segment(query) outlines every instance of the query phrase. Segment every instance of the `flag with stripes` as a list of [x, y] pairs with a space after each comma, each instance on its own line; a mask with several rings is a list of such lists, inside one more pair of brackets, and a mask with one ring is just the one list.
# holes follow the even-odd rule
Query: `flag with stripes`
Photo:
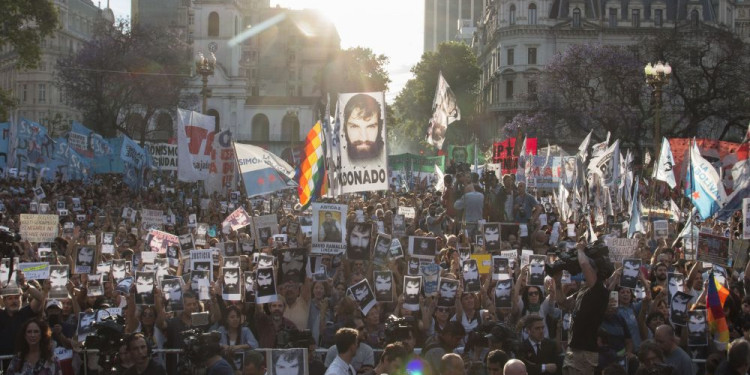
[[298, 193], [300, 204], [305, 208], [316, 198], [325, 194], [327, 189], [327, 180], [325, 164], [326, 150], [326, 143], [322, 125], [319, 120], [309, 132], [305, 140], [303, 158], [297, 170], [296, 179], [298, 183]]

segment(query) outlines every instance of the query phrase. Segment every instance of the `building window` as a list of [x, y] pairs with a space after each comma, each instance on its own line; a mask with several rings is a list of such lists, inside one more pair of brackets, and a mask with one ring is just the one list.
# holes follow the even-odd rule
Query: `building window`
[[516, 8], [514, 4], [511, 4], [509, 9], [509, 22], [511, 25], [515, 25], [516, 19], [515, 21], [516, 15]]
[[287, 95], [290, 97], [291, 97], [295, 96], [296, 90], [295, 86], [292, 85], [288, 87], [288, 91]]
[[537, 82], [534, 80], [529, 80], [528, 83], [528, 92], [529, 100], [536, 100], [537, 96]]
[[537, 50], [535, 47], [532, 47], [528, 48], [528, 63], [529, 65], [533, 65], [537, 63]]
[[692, 26], [697, 28], [699, 25], [699, 14], [698, 10], [694, 9], [691, 11], [691, 15], [690, 17]]
[[654, 25], [657, 27], [662, 27], [663, 25], [663, 10], [661, 9], [655, 9], [654, 20]]
[[299, 135], [300, 123], [297, 115], [293, 113], [287, 113], [282, 120], [282, 140], [287, 140], [291, 142], [295, 142], [299, 141]]
[[254, 96], [259, 96], [259, 91], [258, 86], [252, 86], [251, 89], [251, 95]]
[[506, 81], [506, 85], [505, 89], [506, 93], [506, 100], [512, 100], [513, 98], [513, 81]]
[[507, 51], [507, 65], [512, 66], [514, 63], [514, 49], [510, 48]]
[[27, 102], [28, 98], [28, 89], [27, 84], [23, 84], [22, 87], [22, 100], [24, 103]]
[[38, 102], [41, 103], [45, 103], [46, 99], [46, 84], [39, 84], [38, 89]]
[[633, 9], [632, 12], [632, 27], [640, 27], [640, 9]]
[[577, 28], [581, 27], [581, 11], [579, 8], [575, 8], [573, 11], [573, 27]]
[[219, 16], [217, 12], [212, 12], [209, 14], [208, 23], [208, 36], [211, 37], [215, 37], [219, 36]]
[[267, 116], [263, 114], [257, 114], [252, 118], [251, 131], [251, 140], [256, 141], [267, 142], [269, 139], [269, 120]]
[[609, 8], [609, 26], [615, 28], [613, 27], [617, 27], [618, 8]]
[[537, 9], [536, 5], [532, 3], [532, 4], [529, 5], [528, 11], [528, 15], [529, 25], [536, 25], [537, 23]]
[[189, 25], [193, 25], [194, 24], [194, 20], [195, 18], [194, 14], [189, 14], [188, 19], [188, 21]]

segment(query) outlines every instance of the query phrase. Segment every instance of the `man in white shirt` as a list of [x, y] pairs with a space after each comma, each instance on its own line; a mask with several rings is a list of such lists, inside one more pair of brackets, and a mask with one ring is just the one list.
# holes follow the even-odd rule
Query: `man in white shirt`
[[335, 335], [335, 344], [338, 352], [338, 356], [333, 361], [328, 368], [325, 375], [356, 375], [356, 372], [350, 364], [356, 353], [359, 345], [358, 334], [357, 330], [350, 328], [340, 328]]
[[[352, 322], [354, 326], [345, 326], [348, 328], [354, 327], [358, 333], [358, 340], [360, 342], [349, 364], [354, 368], [355, 372], [362, 372], [374, 368], [374, 351], [369, 345], [360, 341], [364, 340], [364, 334], [363, 334], [365, 325], [362, 319], [356, 319]], [[328, 350], [325, 357], [324, 366], [329, 367], [333, 361], [337, 358], [339, 353], [336, 345], [332, 345]]]

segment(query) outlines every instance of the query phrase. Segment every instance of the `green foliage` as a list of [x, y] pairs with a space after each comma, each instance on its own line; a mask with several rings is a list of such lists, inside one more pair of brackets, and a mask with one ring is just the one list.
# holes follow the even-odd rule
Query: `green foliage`
[[340, 51], [322, 71], [321, 84], [324, 93], [329, 93], [334, 96], [340, 93], [371, 92], [386, 91], [391, 81], [385, 67], [389, 59], [384, 54], [376, 55], [371, 49], [362, 47], [355, 47]]
[[[11, 47], [17, 55], [16, 65], [19, 69], [36, 67], [41, 55], [41, 41], [52, 34], [58, 26], [58, 17], [56, 9], [51, 0], [2, 0], [0, 4], [0, 45], [6, 45]], [[9, 109], [16, 105], [9, 93], [0, 89], [0, 119], [7, 118]]]
[[432, 114], [432, 104], [440, 71], [456, 96], [462, 119], [450, 125], [446, 137], [446, 144], [465, 144], [470, 142], [478, 124], [473, 121], [475, 112], [475, 104], [481, 71], [477, 64], [476, 57], [468, 45], [456, 42], [446, 42], [439, 45], [437, 51], [424, 53], [420, 61], [411, 70], [415, 77], [409, 81], [397, 97], [394, 104], [398, 124], [393, 131], [393, 135], [406, 147], [403, 151], [417, 152], [421, 149], [430, 149], [424, 140], [427, 125]]
[[131, 28], [123, 21], [113, 26], [100, 25], [93, 38], [72, 58], [57, 61], [56, 84], [62, 88], [74, 106], [83, 112], [86, 124], [106, 137], [116, 136], [117, 130], [142, 143], [146, 139], [148, 122], [159, 109], [173, 110], [179, 107], [190, 107], [197, 101], [197, 96], [186, 93], [191, 62], [187, 47], [179, 38], [165, 29]]

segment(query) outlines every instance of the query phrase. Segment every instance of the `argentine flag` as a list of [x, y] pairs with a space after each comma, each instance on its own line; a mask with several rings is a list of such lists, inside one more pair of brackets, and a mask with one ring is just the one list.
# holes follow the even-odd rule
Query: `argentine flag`
[[685, 194], [690, 197], [691, 201], [703, 220], [709, 218], [721, 208], [726, 201], [726, 194], [721, 179], [711, 163], [706, 160], [702, 157], [696, 144], [694, 142], [690, 152], [690, 159], [686, 177], [686, 187]]

